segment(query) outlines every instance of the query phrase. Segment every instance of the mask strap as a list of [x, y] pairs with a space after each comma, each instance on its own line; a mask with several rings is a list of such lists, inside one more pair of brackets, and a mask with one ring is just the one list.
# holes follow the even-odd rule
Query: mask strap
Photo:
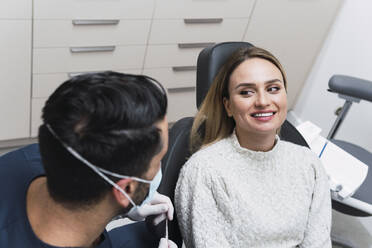
[[122, 178], [131, 179], [135, 180], [139, 182], [146, 183], [150, 184], [151, 182], [150, 180], [146, 180], [141, 178], [131, 176], [127, 176], [115, 173], [104, 169], [99, 167], [95, 166], [98, 170], [104, 173], [117, 178]]
[[[118, 190], [124, 195], [125, 195], [130, 202], [133, 206], [137, 206], [136, 205], [126, 192], [110, 179], [105, 175], [100, 171], [102, 171], [106, 173], [107, 171], [92, 164], [84, 158], [78, 153], [73, 149], [63, 142], [59, 137], [54, 131], [49, 124], [45, 124], [48, 129], [52, 134], [64, 147], [67, 151], [77, 159], [84, 163], [85, 164], [91, 169], [104, 179], [106, 181]], [[110, 175], [115, 174], [121, 176], [118, 178], [127, 178], [135, 180], [138, 180], [134, 177], [130, 177], [121, 175], [115, 173], [109, 172], [108, 174]], [[148, 180], [141, 179], [139, 180], [146, 181]]]

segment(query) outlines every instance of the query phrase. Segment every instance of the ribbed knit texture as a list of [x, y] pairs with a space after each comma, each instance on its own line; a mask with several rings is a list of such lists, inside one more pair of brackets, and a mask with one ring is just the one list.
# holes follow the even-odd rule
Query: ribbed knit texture
[[206, 247], [210, 248], [223, 247], [260, 247], [264, 248], [313, 247], [331, 247], [330, 233], [331, 217], [331, 209], [330, 194], [327, 176], [317, 156], [308, 149], [279, 139], [272, 150], [267, 152], [256, 152], [241, 147], [235, 134], [205, 148], [194, 154], [183, 167], [180, 173], [175, 193], [175, 206], [183, 238], [187, 248], [196, 247]]

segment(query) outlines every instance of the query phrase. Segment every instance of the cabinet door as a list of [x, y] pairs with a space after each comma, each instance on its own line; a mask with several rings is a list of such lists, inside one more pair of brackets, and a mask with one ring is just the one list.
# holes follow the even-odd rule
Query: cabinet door
[[250, 42], [255, 45], [266, 49], [273, 53], [281, 62], [285, 69], [288, 77], [288, 92], [289, 108], [292, 107], [320, 49], [342, 1], [340, 0], [322, 0], [304, 1], [282, 0], [258, 0], [244, 40]]
[[1, 0], [0, 3], [0, 19], [31, 19], [32, 15], [32, 0]]
[[24, 138], [29, 136], [30, 104], [31, 68], [31, 21], [3, 20], [0, 23], [0, 55], [0, 76], [1, 80], [0, 85], [0, 114], [1, 118], [0, 131], [0, 140], [14, 139], [19, 138]]

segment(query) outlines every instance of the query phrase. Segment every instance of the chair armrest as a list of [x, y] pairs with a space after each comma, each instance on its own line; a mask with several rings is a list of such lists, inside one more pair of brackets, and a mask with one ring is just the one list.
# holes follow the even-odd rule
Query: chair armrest
[[343, 75], [335, 75], [330, 78], [329, 82], [328, 86], [329, 84], [330, 91], [349, 96], [353, 97], [358, 98], [372, 102], [372, 81], [370, 81], [354, 77]]

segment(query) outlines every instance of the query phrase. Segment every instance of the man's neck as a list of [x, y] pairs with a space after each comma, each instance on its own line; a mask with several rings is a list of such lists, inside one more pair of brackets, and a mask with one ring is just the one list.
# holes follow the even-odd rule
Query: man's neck
[[43, 242], [54, 246], [73, 247], [93, 247], [98, 242], [105, 227], [115, 214], [108, 201], [104, 200], [90, 209], [83, 209], [73, 210], [65, 208], [60, 204], [56, 202], [51, 198], [47, 189], [46, 180], [45, 176], [36, 179], [31, 183], [27, 193], [26, 203], [27, 215], [31, 226], [36, 236]]

